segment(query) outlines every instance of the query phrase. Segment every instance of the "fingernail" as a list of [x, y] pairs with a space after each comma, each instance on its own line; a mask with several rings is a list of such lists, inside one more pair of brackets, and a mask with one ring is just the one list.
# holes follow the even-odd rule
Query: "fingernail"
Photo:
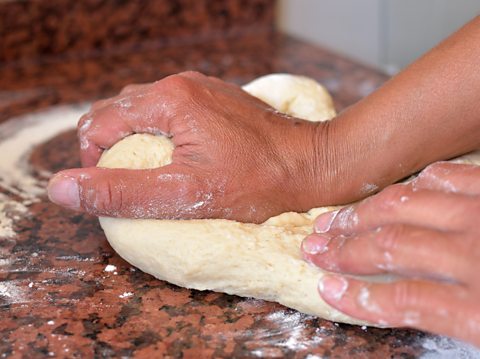
[[304, 252], [312, 255], [324, 253], [328, 250], [328, 244], [330, 240], [328, 236], [316, 234], [312, 234], [307, 237], [303, 240], [301, 248]]
[[49, 199], [54, 203], [58, 204], [58, 205], [72, 209], [80, 209], [80, 202], [79, 189], [77, 181], [74, 177], [63, 175], [57, 175], [51, 179], [48, 185], [47, 190]]
[[337, 211], [328, 212], [321, 215], [316, 219], [314, 228], [316, 233], [324, 233], [328, 231], [330, 229], [333, 222], [339, 211], [340, 210], [335, 210]]
[[324, 275], [320, 280], [318, 286], [319, 292], [325, 296], [336, 301], [340, 300], [343, 296], [348, 288], [348, 281], [344, 277], [332, 275]]

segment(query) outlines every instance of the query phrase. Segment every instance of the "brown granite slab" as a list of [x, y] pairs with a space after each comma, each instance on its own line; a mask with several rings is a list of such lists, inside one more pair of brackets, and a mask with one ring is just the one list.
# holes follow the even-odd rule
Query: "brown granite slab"
[[[448, 340], [416, 331], [404, 329], [393, 330], [341, 325], [307, 316], [273, 303], [215, 293], [183, 289], [158, 280], [133, 268], [119, 257], [108, 244], [95, 218], [67, 211], [44, 200], [31, 204], [29, 214], [15, 222], [16, 237], [0, 239], [0, 356], [7, 358], [108, 358], [112, 357], [235, 358], [271, 357], [276, 358], [412, 358], [424, 354], [438, 354], [439, 347], [445, 353], [464, 353]], [[129, 53], [109, 55], [88, 59], [57, 59], [26, 65], [0, 68], [0, 117], [5, 121], [13, 116], [38, 110], [58, 103], [79, 102], [113, 94], [127, 83], [153, 81], [172, 73], [189, 69], [197, 70], [241, 84], [265, 73], [286, 72], [308, 75], [320, 81], [332, 92], [339, 110], [357, 101], [382, 84], [388, 77], [371, 69], [331, 53], [277, 33], [263, 31], [215, 38], [202, 43], [190, 42]], [[79, 165], [75, 134], [71, 131], [57, 136], [34, 149], [29, 160], [34, 172], [53, 171]]]
[[10, 0], [0, 2], [0, 63], [12, 63], [21, 64], [47, 60], [58, 57], [64, 58], [98, 58], [107, 53], [129, 53], [147, 48], [164, 46], [184, 41], [200, 42], [219, 35], [223, 37], [267, 27], [273, 28], [275, 0], [84, 0], [80, 1], [62, 0]]

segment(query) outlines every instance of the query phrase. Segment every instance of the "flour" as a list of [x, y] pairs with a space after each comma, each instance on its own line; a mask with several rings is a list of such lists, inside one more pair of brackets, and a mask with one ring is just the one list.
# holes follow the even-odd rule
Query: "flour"
[[106, 266], [104, 270], [106, 272], [112, 272], [116, 271], [117, 267], [113, 265], [110, 265], [110, 264]]
[[11, 280], [7, 281], [0, 282], [0, 304], [6, 304], [25, 303], [29, 301], [25, 294], [25, 290], [22, 285], [20, 280]]
[[[313, 319], [316, 317], [296, 312], [280, 310], [267, 315], [266, 319], [276, 325], [275, 328], [266, 330], [266, 335], [276, 341], [281, 337], [285, 337], [288, 338], [284, 341], [275, 343], [277, 347], [283, 347], [293, 351], [296, 351], [310, 349], [316, 347], [321, 344], [324, 339], [321, 335], [310, 336], [307, 332], [309, 328], [308, 319]], [[317, 328], [317, 330], [322, 330], [321, 328]]]
[[27, 162], [32, 149], [37, 145], [41, 144], [61, 132], [74, 127], [79, 118], [87, 109], [86, 105], [79, 106], [60, 106], [38, 113], [31, 114], [12, 119], [0, 125], [0, 174], [0, 238], [15, 237], [14, 226], [15, 222], [28, 215], [28, 206], [39, 201], [40, 196], [44, 196], [46, 181], [51, 174], [45, 170], [37, 174], [43, 179], [38, 179], [33, 176], [31, 168]]
[[421, 345], [425, 352], [421, 355], [420, 359], [436, 359], [440, 358], [445, 359], [480, 359], [480, 351], [474, 347], [456, 340], [444, 337], [429, 337], [422, 340]]
[[27, 208], [23, 203], [9, 199], [7, 196], [0, 193], [0, 237], [11, 238], [15, 236], [14, 227], [14, 221], [17, 221], [24, 215], [28, 212]]
[[133, 296], [133, 293], [131, 292], [124, 292], [123, 294], [119, 295], [119, 298], [123, 299], [126, 298]]

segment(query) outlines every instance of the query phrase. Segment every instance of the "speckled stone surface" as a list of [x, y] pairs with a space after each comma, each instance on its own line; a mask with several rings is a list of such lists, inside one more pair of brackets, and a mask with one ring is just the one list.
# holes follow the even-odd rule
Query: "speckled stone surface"
[[[0, 122], [16, 114], [62, 102], [71, 102], [111, 95], [128, 83], [152, 81], [180, 70], [193, 68], [218, 75], [235, 68], [237, 75], [250, 74], [253, 70], [251, 54], [259, 52], [259, 60], [265, 61], [273, 46], [269, 41], [274, 25], [274, 0], [84, 0], [80, 1], [62, 0], [13, 0], [0, 3]], [[258, 63], [255, 67], [262, 67], [265, 63]]]
[[147, 48], [176, 44], [180, 42], [200, 42], [212, 37], [225, 37], [248, 31], [254, 31], [267, 26], [272, 27], [275, 0], [84, 0], [80, 1], [62, 0], [10, 0], [0, 2], [0, 63], [11, 63], [22, 64], [39, 60], [44, 61], [60, 55], [63, 58], [89, 58], [102, 56], [106, 53], [120, 53], [136, 51]]
[[[44, 199], [29, 206], [30, 214], [15, 222], [15, 238], [0, 238], [0, 356], [12, 358], [85, 358], [136, 357], [209, 358], [279, 357], [294, 358], [410, 358], [431, 351], [431, 344], [438, 341], [436, 337], [416, 331], [367, 328], [338, 324], [301, 314], [277, 304], [216, 293], [183, 289], [158, 280], [133, 268], [116, 254], [108, 244], [95, 218], [61, 209]], [[263, 74], [275, 72], [287, 72], [307, 75], [317, 79], [331, 91], [340, 110], [360, 99], [382, 84], [387, 78], [382, 74], [326, 51], [271, 31], [270, 25], [265, 21], [265, 26], [223, 37], [215, 36], [206, 41], [181, 41], [175, 44], [146, 48], [136, 51], [79, 59], [74, 57], [0, 66], [0, 121], [59, 103], [84, 101], [114, 94], [128, 83], [153, 81], [169, 74], [189, 69], [197, 70], [241, 84]], [[73, 130], [59, 135], [34, 149], [29, 160], [33, 172], [52, 171], [79, 165], [76, 139]], [[14, 195], [0, 188], [0, 192], [10, 196]]]

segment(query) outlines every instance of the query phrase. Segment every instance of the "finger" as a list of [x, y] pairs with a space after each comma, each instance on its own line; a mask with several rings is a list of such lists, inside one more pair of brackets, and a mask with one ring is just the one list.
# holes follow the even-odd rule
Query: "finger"
[[468, 340], [478, 343], [480, 335], [480, 312], [474, 300], [470, 299], [471, 295], [465, 287], [458, 285], [417, 280], [405, 280], [388, 283], [374, 283], [333, 275], [326, 275], [319, 281], [319, 292], [323, 299], [333, 307], [350, 316], [383, 326], [403, 327], [407, 326]]
[[142, 91], [149, 87], [152, 84], [148, 83], [141, 83], [139, 84], [131, 84], [127, 85], [120, 91], [119, 96], [128, 94], [142, 90]]
[[90, 112], [92, 112], [115, 103], [122, 103], [126, 96], [135, 92], [141, 91], [145, 91], [151, 84], [146, 83], [144, 84], [129, 84], [122, 88], [118, 95], [110, 98], [102, 99], [96, 101], [91, 104]]
[[185, 71], [178, 73], [178, 76], [189, 78], [193, 79], [202, 80], [209, 78], [209, 77], [197, 71], [189, 70], [191, 71]]
[[472, 277], [471, 269], [475, 264], [469, 258], [469, 243], [463, 236], [456, 233], [433, 230], [427, 228], [404, 225], [390, 225], [351, 236], [336, 236], [332, 237], [324, 234], [312, 234], [305, 239], [302, 244], [302, 249], [305, 259], [326, 270], [358, 275], [371, 275], [389, 273], [433, 279], [446, 280], [454, 282], [465, 282]]
[[100, 158], [101, 154], [103, 153], [103, 149], [102, 149], [98, 147], [93, 143], [89, 141], [84, 141], [83, 143], [85, 144], [81, 145], [80, 157], [81, 163], [83, 167], [91, 167], [95, 166]]
[[96, 101], [92, 103], [90, 108], [90, 112], [93, 111], [97, 110], [103, 107], [104, 107], [112, 102], [112, 99], [110, 98], [106, 98], [108, 99], [101, 99]]
[[[111, 98], [100, 100], [93, 103], [89, 112], [81, 117], [78, 123], [77, 128], [78, 136], [80, 144], [80, 157], [82, 166], [87, 167], [95, 166], [99, 159], [104, 148], [107, 148], [133, 132], [126, 121], [110, 120], [108, 117], [101, 119], [102, 108], [108, 111], [108, 107], [117, 108], [121, 114], [128, 108], [132, 107], [132, 101], [128, 95], [140, 90], [144, 91], [148, 88], [149, 84], [127, 85], [119, 95]], [[110, 121], [107, 125], [103, 121]], [[103, 143], [102, 147], [96, 143]], [[116, 115], [118, 120], [120, 115]]]
[[438, 191], [422, 190], [414, 190], [411, 185], [398, 184], [388, 187], [378, 194], [351, 206], [344, 207], [338, 211], [322, 214], [315, 220], [315, 232], [320, 233], [329, 233], [333, 235], [348, 235], [370, 230], [390, 224], [398, 223], [444, 230], [458, 231], [462, 232], [472, 229], [477, 232], [476, 223], [472, 223], [471, 218], [472, 213], [478, 213], [479, 202], [477, 198], [472, 196], [459, 194], [446, 194]]
[[447, 162], [439, 162], [429, 166], [424, 170], [420, 174], [412, 183], [414, 189], [428, 189], [446, 192], [459, 193], [471, 195], [480, 195], [480, 166], [464, 164], [458, 164]]
[[[149, 91], [134, 94], [123, 98], [124, 103], [115, 103], [88, 114], [79, 124], [79, 137], [81, 142], [103, 149], [109, 148], [115, 143], [130, 133], [146, 133], [171, 135], [173, 131], [171, 124], [172, 120], [182, 121], [186, 104], [191, 102], [195, 91], [192, 78], [177, 75], [168, 77], [155, 83], [148, 87]], [[92, 122], [87, 125], [89, 117]], [[80, 131], [83, 126], [86, 130]], [[95, 161], [91, 158], [90, 163]]]
[[80, 145], [80, 155], [83, 166], [94, 166], [98, 161], [103, 149], [107, 149], [125, 137], [133, 133], [142, 133], [161, 134], [170, 133], [169, 121], [175, 112], [174, 107], [175, 102], [166, 100], [167, 106], [163, 106], [164, 102], [160, 102], [152, 93], [143, 93], [137, 95], [124, 98], [117, 100], [109, 105], [98, 109], [83, 116], [80, 120], [78, 126], [78, 134]]
[[80, 159], [83, 167], [88, 167], [95, 166], [99, 159], [102, 153], [102, 149], [97, 146], [91, 141], [87, 138], [86, 133], [90, 128], [93, 122], [93, 118], [87, 113], [81, 117], [77, 125], [77, 132], [78, 140], [80, 144]]
[[[80, 118], [77, 127], [77, 132], [80, 145], [80, 158], [83, 166], [86, 167], [95, 166], [99, 159], [102, 153], [104, 148], [108, 148], [119, 140], [131, 134], [132, 132], [128, 125], [122, 121], [113, 121], [106, 126], [102, 126], [102, 121], [94, 121], [93, 113], [87, 113]], [[101, 147], [97, 142], [103, 143], [105, 147]]]
[[94, 215], [99, 216], [138, 218], [158, 218], [167, 219], [190, 218], [200, 218], [206, 216], [214, 195], [202, 187], [203, 181], [189, 169], [176, 165], [171, 164], [158, 169], [140, 170], [94, 168], [75, 169], [62, 171], [54, 176], [50, 181], [48, 187], [48, 195], [52, 202], [74, 210], [82, 210]]

